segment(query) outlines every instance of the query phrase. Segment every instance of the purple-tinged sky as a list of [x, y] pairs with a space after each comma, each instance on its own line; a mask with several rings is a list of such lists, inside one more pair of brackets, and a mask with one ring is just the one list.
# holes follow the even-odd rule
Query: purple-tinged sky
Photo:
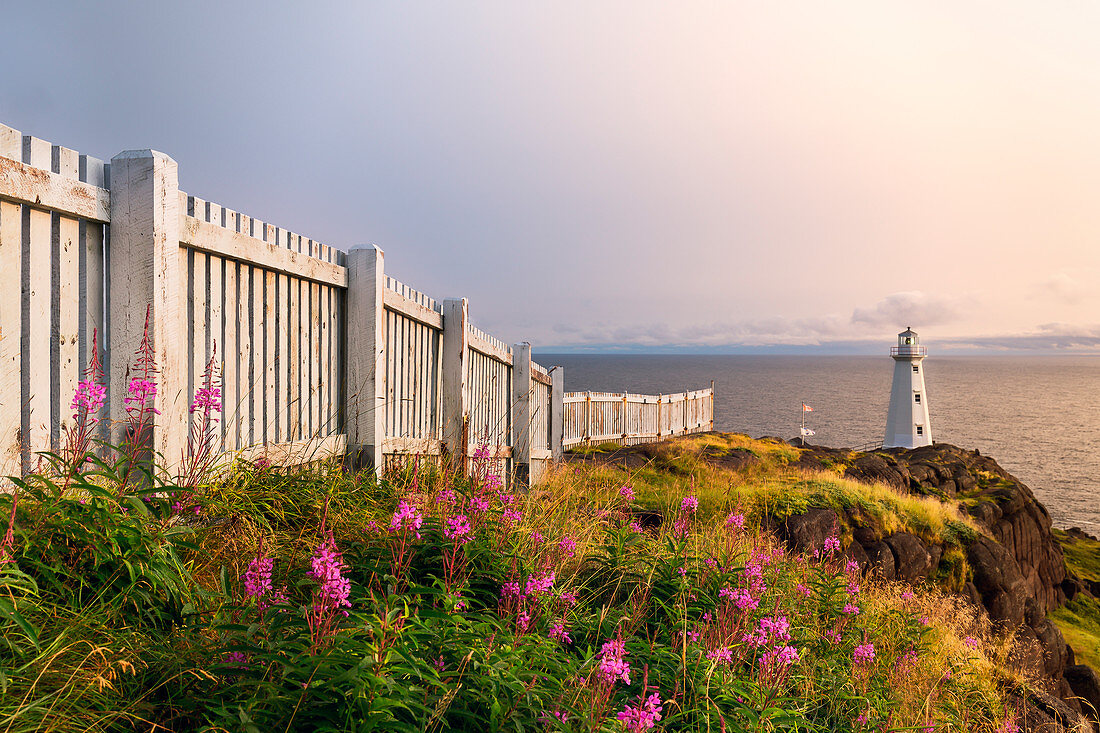
[[777, 347], [876, 348], [909, 324], [942, 349], [1100, 350], [1100, 4], [1015, 2], [568, 2], [183, 3], [43, 2], [6, 7], [0, 58], [0, 123], [105, 159], [126, 148], [154, 147], [178, 160], [183, 190], [338, 247], [374, 242], [385, 250], [388, 273], [437, 298], [468, 295], [475, 323], [507, 341], [529, 340], [544, 351], [562, 347], [711, 350]]

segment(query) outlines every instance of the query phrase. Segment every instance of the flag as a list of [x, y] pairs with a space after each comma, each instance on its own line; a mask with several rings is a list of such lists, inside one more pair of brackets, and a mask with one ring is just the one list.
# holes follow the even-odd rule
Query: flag
[[813, 408], [809, 406], [804, 403], [802, 403], [802, 408], [803, 412], [812, 412]]
[[801, 436], [811, 436], [815, 435], [815, 431], [811, 429], [802, 427], [801, 430]]

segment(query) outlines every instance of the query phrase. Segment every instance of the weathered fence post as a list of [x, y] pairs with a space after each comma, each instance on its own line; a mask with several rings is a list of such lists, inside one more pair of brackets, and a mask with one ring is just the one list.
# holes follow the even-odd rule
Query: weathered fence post
[[349, 456], [355, 466], [371, 465], [378, 474], [382, 470], [385, 433], [385, 397], [386, 391], [384, 365], [384, 252], [376, 246], [353, 247], [347, 255], [348, 283], [347, 291], [346, 346], [347, 403], [346, 410]]
[[683, 431], [685, 435], [690, 432], [694, 432], [692, 428], [689, 424], [689, 405], [688, 392], [685, 390], [683, 405]]
[[521, 487], [529, 487], [531, 480], [531, 455], [533, 428], [531, 403], [532, 391], [531, 344], [526, 342], [513, 345], [512, 352], [513, 360], [512, 383], [512, 434], [511, 438], [513, 462], [516, 482]]
[[714, 430], [714, 418], [715, 412], [714, 408], [715, 404], [715, 381], [711, 379], [710, 397], [709, 428], [710, 432]]
[[[18, 474], [26, 467], [23, 462], [27, 437], [21, 429], [23, 400], [21, 394], [22, 360], [22, 211], [19, 204], [0, 201], [0, 473]], [[0, 124], [0, 156], [20, 161], [22, 152], [22, 137], [18, 131]]]
[[591, 406], [592, 402], [591, 397], [591, 391], [587, 391], [585, 399], [585, 413], [584, 436], [584, 442], [587, 446], [591, 440], [592, 413]]
[[171, 471], [181, 459], [186, 440], [189, 396], [185, 394], [188, 382], [181, 296], [184, 276], [180, 254], [180, 219], [177, 163], [165, 154], [150, 149], [121, 152], [111, 160], [110, 329], [112, 356], [110, 367], [110, 396], [112, 417], [117, 419], [113, 439], [116, 445], [124, 440], [125, 422], [116, 418], [122, 417], [122, 406], [132, 374], [130, 370], [143, 337], [147, 308], [151, 306], [148, 333], [159, 371], [156, 376], [157, 388], [154, 404], [153, 446]]
[[550, 370], [551, 382], [550, 407], [550, 448], [552, 452], [552, 460], [556, 462], [562, 460], [564, 453], [564, 367], [556, 366]]
[[468, 340], [468, 299], [445, 299], [443, 305], [442, 371], [443, 449], [455, 462], [454, 467], [463, 472], [466, 470], [468, 455], [469, 396], [466, 385], [469, 356]]

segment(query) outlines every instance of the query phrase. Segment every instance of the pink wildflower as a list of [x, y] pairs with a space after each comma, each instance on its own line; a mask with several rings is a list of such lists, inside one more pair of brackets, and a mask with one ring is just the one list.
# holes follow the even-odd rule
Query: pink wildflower
[[825, 553], [840, 552], [841, 547], [840, 542], [838, 537], [836, 535], [829, 537], [824, 541], [823, 549]]
[[714, 661], [718, 664], [732, 664], [732, 652], [729, 647], [724, 646], [708, 651], [705, 655], [707, 659]]
[[628, 501], [634, 501], [636, 497], [632, 486], [628, 485], [623, 485], [619, 490], [619, 495]]
[[743, 513], [730, 513], [725, 520], [725, 526], [737, 530], [743, 529], [746, 520]]
[[847, 615], [858, 615], [860, 612], [860, 608], [852, 603], [848, 603], [843, 607], [842, 612]]
[[403, 499], [399, 504], [393, 515], [391, 522], [391, 529], [399, 531], [406, 531], [411, 528], [415, 533], [417, 538], [420, 538], [419, 530], [423, 521], [423, 516], [415, 507]]
[[629, 653], [625, 651], [624, 642], [620, 639], [615, 639], [604, 643], [599, 654], [600, 658], [598, 673], [601, 680], [608, 684], [613, 684], [621, 679], [625, 685], [630, 685], [630, 665], [622, 658]]
[[793, 646], [786, 645], [781, 647], [777, 646], [764, 654], [761, 658], [761, 665], [764, 667], [780, 670], [784, 669], [799, 661], [800, 657], [797, 650]]
[[161, 414], [153, 406], [157, 390], [155, 381], [135, 377], [128, 384], [128, 394], [124, 399], [125, 410], [129, 413], [142, 413], [149, 410], [154, 414]]
[[963, 639], [964, 644], [971, 649], [975, 649], [980, 645], [977, 639], [971, 636], [968, 636]]
[[200, 412], [221, 412], [221, 390], [219, 386], [210, 386], [197, 389], [190, 410], [191, 413]]
[[251, 660], [251, 656], [241, 651], [227, 652], [223, 658], [222, 663], [234, 667], [243, 668], [247, 667]]
[[99, 410], [105, 400], [106, 394], [106, 387], [91, 380], [81, 380], [78, 384], [72, 400], [71, 408], [75, 413], [72, 419], [76, 420], [81, 410], [90, 416], [94, 416]]
[[698, 499], [694, 496], [687, 496], [682, 500], [681, 507], [681, 511], [692, 513], [694, 513], [698, 510], [699, 504]]
[[250, 563], [243, 577], [245, 582], [245, 590], [248, 597], [260, 601], [272, 590], [272, 571], [274, 562], [274, 558], [256, 557]]
[[634, 532], [640, 534], [644, 533], [644, 528], [636, 521], [631, 521], [629, 524], [630, 529]]
[[564, 554], [571, 558], [575, 556], [576, 541], [567, 536], [560, 539], [559, 546]]
[[759, 630], [771, 641], [789, 641], [791, 637], [790, 632], [790, 625], [786, 616], [778, 616], [774, 617], [765, 617], [760, 619]]
[[522, 512], [519, 510], [508, 506], [502, 513], [502, 518], [504, 522], [510, 525], [518, 524], [522, 519]]
[[640, 701], [636, 708], [626, 704], [623, 711], [619, 712], [616, 717], [625, 725], [627, 731], [633, 733], [653, 729], [662, 718], [661, 714], [663, 710], [660, 695], [655, 693]]
[[466, 515], [459, 514], [447, 519], [444, 531], [444, 536], [455, 541], [459, 544], [463, 544], [471, 539], [471, 530], [468, 519]]
[[734, 599], [734, 605], [741, 610], [755, 610], [759, 605], [759, 599], [755, 598], [749, 590], [745, 589], [738, 589], [735, 594]]
[[873, 643], [866, 643], [856, 647], [853, 653], [853, 661], [858, 664], [872, 662], [875, 658], [875, 649]]
[[554, 571], [547, 570], [541, 574], [532, 574], [528, 576], [525, 589], [525, 595], [534, 596], [544, 593], [548, 593], [552, 588], [555, 581], [555, 575]]
[[801, 583], [795, 585], [795, 590], [802, 595], [807, 598], [809, 598], [811, 594], [811, 591], [808, 587]]
[[558, 641], [563, 644], [571, 643], [572, 641], [571, 637], [570, 637], [563, 621], [558, 621], [551, 629], [548, 634], [548, 638]]
[[[349, 599], [351, 587], [350, 580], [341, 575], [346, 568], [342, 560], [342, 555], [337, 549], [332, 533], [329, 532], [327, 539], [317, 547], [311, 560], [311, 570], [306, 573], [319, 584], [316, 596], [315, 610], [319, 612], [332, 611], [351, 606]], [[340, 611], [345, 616], [349, 615], [347, 611]]]

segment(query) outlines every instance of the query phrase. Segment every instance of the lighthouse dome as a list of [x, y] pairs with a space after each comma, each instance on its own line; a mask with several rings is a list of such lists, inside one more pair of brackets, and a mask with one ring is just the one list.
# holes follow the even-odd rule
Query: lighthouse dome
[[911, 346], [920, 344], [919, 337], [915, 331], [908, 327], [907, 329], [898, 335], [898, 346]]

